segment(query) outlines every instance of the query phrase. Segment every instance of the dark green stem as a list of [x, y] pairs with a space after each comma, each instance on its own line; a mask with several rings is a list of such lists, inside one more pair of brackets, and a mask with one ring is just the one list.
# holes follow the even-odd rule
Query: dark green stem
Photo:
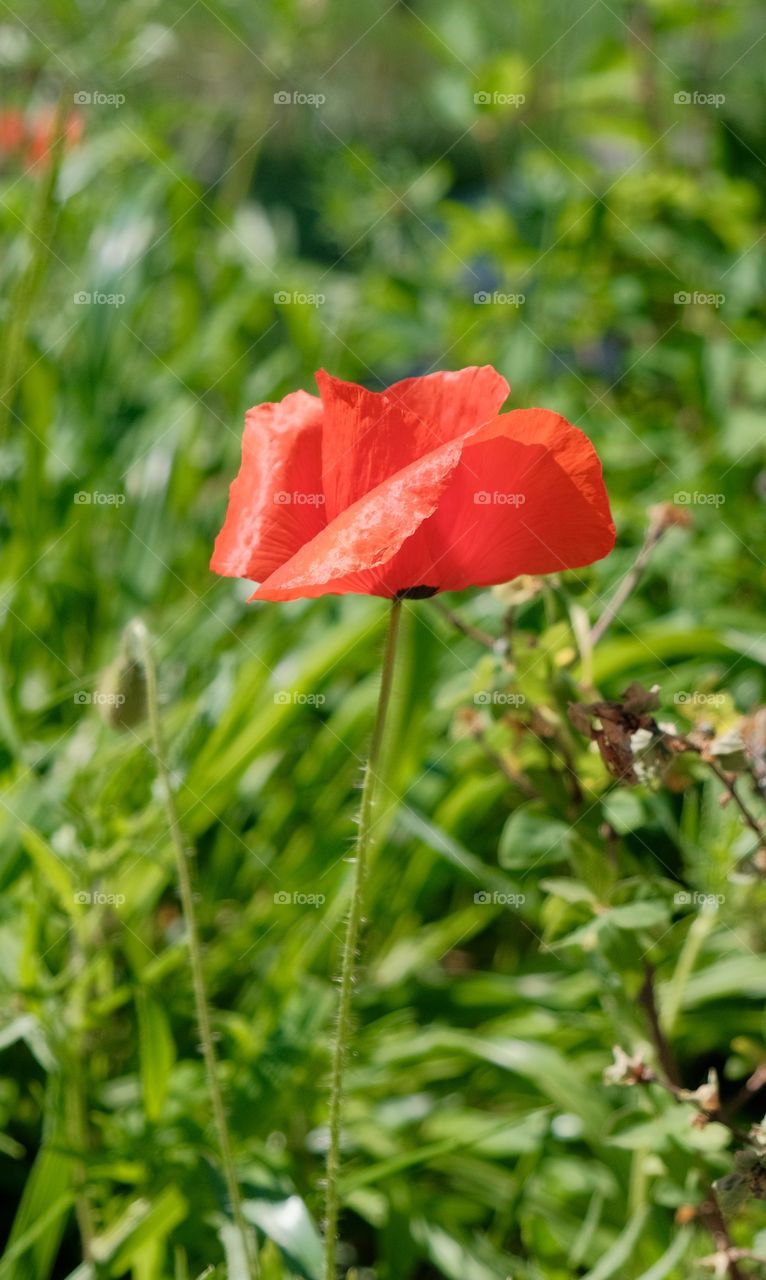
[[401, 600], [393, 600], [383, 660], [380, 689], [370, 751], [364, 777], [354, 861], [352, 893], [343, 951], [337, 1024], [332, 1060], [330, 1090], [329, 1139], [326, 1167], [325, 1280], [336, 1280], [336, 1247], [340, 1200], [339, 1190], [341, 1125], [343, 1102], [344, 1070], [351, 1030], [351, 1002], [358, 941], [363, 912], [364, 888], [368, 860], [372, 844], [373, 817], [377, 800], [378, 785], [385, 731], [393, 681], [397, 642], [401, 613]]

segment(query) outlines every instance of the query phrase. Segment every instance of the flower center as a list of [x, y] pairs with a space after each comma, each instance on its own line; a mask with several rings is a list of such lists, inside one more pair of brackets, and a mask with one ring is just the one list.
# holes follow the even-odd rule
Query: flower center
[[395, 596], [396, 599], [424, 599], [435, 595], [440, 588], [426, 585], [420, 585], [398, 590]]

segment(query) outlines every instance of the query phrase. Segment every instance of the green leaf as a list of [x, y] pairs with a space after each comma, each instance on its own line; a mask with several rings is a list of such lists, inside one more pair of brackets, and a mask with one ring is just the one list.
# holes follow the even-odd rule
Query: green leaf
[[74, 1199], [71, 1189], [71, 1159], [44, 1144], [39, 1152], [25, 1186], [8, 1241], [7, 1252], [25, 1240], [21, 1251], [25, 1256], [24, 1266], [12, 1262], [7, 1280], [46, 1280], [52, 1269], [64, 1230], [68, 1211]]
[[663, 1280], [672, 1273], [687, 1252], [694, 1238], [694, 1231], [689, 1227], [681, 1227], [668, 1248], [658, 1260], [649, 1269], [642, 1273], [638, 1280]]
[[[131, 1203], [113, 1224], [93, 1240], [94, 1261], [112, 1277], [121, 1277], [147, 1244], [153, 1241], [163, 1241], [186, 1215], [187, 1202], [176, 1186], [168, 1186], [152, 1201], [146, 1198], [137, 1199]], [[95, 1269], [83, 1263], [67, 1280], [95, 1280]]]
[[632, 831], [646, 823], [646, 816], [642, 802], [635, 792], [617, 786], [602, 799], [602, 807], [605, 818], [618, 834], [625, 834]]
[[579, 881], [572, 879], [554, 877], [540, 881], [540, 889], [547, 893], [559, 898], [568, 903], [575, 904], [587, 902], [592, 904], [596, 899], [592, 891], [585, 885]]
[[568, 857], [570, 850], [570, 829], [569, 825], [549, 815], [545, 809], [535, 802], [518, 807], [506, 822], [501, 835], [498, 848], [498, 858], [500, 865], [508, 869], [528, 869], [535, 865], [563, 861]]
[[277, 1244], [284, 1254], [290, 1266], [305, 1280], [322, 1280], [323, 1259], [322, 1240], [302, 1198], [295, 1194], [281, 1200], [272, 1200], [265, 1198], [249, 1198], [243, 1202], [243, 1211], [246, 1218]]
[[666, 903], [651, 901], [639, 901], [610, 908], [599, 917], [599, 923], [610, 923], [618, 928], [626, 930], [637, 930], [668, 924], [670, 916], [669, 908]]
[[28, 1228], [11, 1238], [0, 1262], [0, 1276], [5, 1277], [16, 1274], [14, 1265], [37, 1241], [44, 1241], [47, 1232], [52, 1231], [54, 1240], [58, 1234], [61, 1221], [74, 1202], [74, 1196], [70, 1192], [57, 1200], [36, 1218]]
[[137, 1017], [141, 1078], [145, 1109], [149, 1120], [156, 1124], [161, 1119], [169, 1085], [171, 1072], [175, 1059], [175, 1047], [168, 1017], [164, 1007], [155, 996], [144, 989], [138, 989], [135, 998]]
[[632, 1216], [625, 1229], [603, 1255], [596, 1266], [582, 1280], [608, 1280], [617, 1273], [625, 1274], [625, 1269], [643, 1232], [648, 1216], [648, 1208], [644, 1207]]
[[441, 1227], [422, 1220], [413, 1223], [413, 1233], [424, 1245], [431, 1261], [448, 1280], [508, 1280], [508, 1263], [499, 1257], [491, 1264], [480, 1257], [477, 1249], [457, 1240]]
[[43, 878], [53, 889], [67, 915], [72, 917], [78, 914], [76, 894], [78, 886], [72, 873], [64, 861], [57, 855], [49, 844], [31, 827], [24, 825], [21, 831], [22, 845], [40, 872]]

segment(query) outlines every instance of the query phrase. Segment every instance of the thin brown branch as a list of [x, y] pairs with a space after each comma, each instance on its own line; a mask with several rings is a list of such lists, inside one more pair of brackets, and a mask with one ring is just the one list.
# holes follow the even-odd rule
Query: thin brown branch
[[721, 1116], [726, 1118], [722, 1121], [726, 1123], [739, 1113], [756, 1095], [759, 1091], [766, 1087], [766, 1063], [761, 1063], [750, 1076], [743, 1086], [721, 1110]]
[[599, 618], [592, 627], [590, 634], [590, 641], [593, 648], [599, 642], [639, 583], [654, 550], [666, 531], [675, 524], [686, 523], [685, 512], [681, 515], [668, 504], [662, 504], [651, 512], [650, 519], [642, 545], [632, 566], [625, 575]]
[[766, 830], [749, 808], [737, 789], [735, 775], [728, 773], [699, 746], [686, 737], [677, 739], [683, 744], [683, 748], [697, 754], [700, 758], [711, 770], [724, 787], [730, 799], [734, 802], [747, 826], [751, 829], [758, 838], [761, 844], [766, 844]]
[[705, 761], [724, 786], [739, 810], [745, 822], [758, 837], [761, 843], [766, 842], [766, 833], [756, 817], [752, 814], [736, 787], [736, 781], [731, 775], [727, 775], [716, 763], [709, 759]]
[[723, 1274], [728, 1276], [730, 1280], [747, 1280], [738, 1264], [738, 1259], [741, 1255], [741, 1251], [735, 1248], [731, 1239], [727, 1224], [717, 1199], [715, 1191], [711, 1188], [709, 1196], [703, 1203], [701, 1207], [701, 1215], [709, 1230], [722, 1263], [726, 1269]]
[[434, 599], [431, 606], [448, 622], [464, 635], [485, 647], [496, 651], [498, 642], [493, 636], [467, 622], [458, 614], [441, 601]]
[[645, 966], [645, 979], [638, 996], [639, 1002], [646, 1014], [652, 1041], [658, 1061], [666, 1077], [668, 1083], [680, 1089], [681, 1083], [679, 1070], [673, 1049], [662, 1028], [657, 1007], [654, 981], [655, 973], [654, 968], [648, 961]]
[[471, 734], [488, 760], [497, 768], [510, 783], [520, 789], [524, 795], [531, 799], [539, 798], [539, 793], [531, 782], [522, 772], [517, 770], [502, 754], [489, 744], [481, 727], [477, 726], [471, 728]]

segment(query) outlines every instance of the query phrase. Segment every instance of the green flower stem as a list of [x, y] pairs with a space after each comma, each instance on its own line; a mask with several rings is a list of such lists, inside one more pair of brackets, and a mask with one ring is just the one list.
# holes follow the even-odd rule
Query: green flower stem
[[339, 1190], [341, 1125], [343, 1102], [344, 1070], [351, 1029], [351, 1002], [356, 956], [363, 911], [364, 887], [368, 858], [372, 845], [373, 816], [376, 804], [379, 776], [388, 710], [390, 702], [401, 613], [401, 599], [392, 602], [382, 667], [381, 682], [370, 750], [364, 777], [354, 861], [353, 887], [343, 951], [336, 1032], [331, 1067], [329, 1127], [329, 1141], [326, 1165], [325, 1280], [336, 1280], [336, 1246], [340, 1203]]
[[73, 1166], [73, 1183], [75, 1191], [75, 1211], [85, 1262], [92, 1263], [95, 1227], [88, 1189], [85, 1159], [89, 1144], [88, 1134], [85, 1035], [88, 988], [87, 970], [82, 925], [75, 920], [71, 953], [74, 973], [72, 993], [72, 1024], [69, 1048], [66, 1058], [66, 1073], [64, 1098], [69, 1140], [77, 1156]]
[[67, 86], [60, 95], [52, 128], [52, 141], [48, 159], [48, 167], [42, 178], [27, 230], [29, 255], [28, 263], [19, 276], [13, 289], [9, 307], [9, 320], [5, 336], [3, 354], [0, 360], [0, 437], [5, 437], [12, 416], [14, 394], [23, 373], [24, 342], [32, 309], [43, 282], [50, 254], [50, 249], [57, 212], [56, 189], [66, 138], [66, 125], [72, 102], [71, 86]]
[[194, 904], [191, 876], [169, 772], [158, 703], [156, 671], [148, 631], [142, 622], [136, 620], [131, 624], [130, 635], [145, 673], [147, 707], [157, 769], [176, 858], [183, 913], [187, 933], [198, 1029], [226, 1184], [234, 1222], [241, 1237], [250, 1277], [259, 1280], [260, 1270], [256, 1237], [245, 1221], [233, 1154], [232, 1142], [224, 1105], [212, 1032], [199, 933]]

